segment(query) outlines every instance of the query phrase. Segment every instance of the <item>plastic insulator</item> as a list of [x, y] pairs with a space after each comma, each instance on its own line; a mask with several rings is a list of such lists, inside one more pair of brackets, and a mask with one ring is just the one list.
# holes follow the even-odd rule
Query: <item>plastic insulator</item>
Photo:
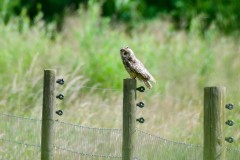
[[231, 137], [226, 137], [225, 140], [229, 143], [233, 143], [234, 141], [235, 140]]
[[138, 107], [142, 108], [146, 105], [142, 102], [140, 102], [136, 104]]
[[231, 120], [228, 120], [224, 123], [229, 126], [233, 126], [234, 124], [235, 123]]
[[228, 104], [227, 105], [226, 103], [225, 108], [231, 110], [234, 108], [234, 105], [230, 103]]
[[64, 95], [60, 94], [55, 97], [61, 100], [65, 99], [64, 98]]
[[64, 83], [64, 80], [63, 79], [59, 79], [55, 82], [61, 85], [65, 84]]
[[138, 121], [140, 123], [144, 123], [144, 121], [145, 121], [143, 117], [141, 117], [135, 120]]
[[142, 86], [135, 89], [140, 92], [144, 92], [145, 91], [145, 87]]
[[56, 114], [60, 116], [64, 115], [63, 114], [63, 111], [62, 110], [58, 110], [57, 112], [56, 110]]

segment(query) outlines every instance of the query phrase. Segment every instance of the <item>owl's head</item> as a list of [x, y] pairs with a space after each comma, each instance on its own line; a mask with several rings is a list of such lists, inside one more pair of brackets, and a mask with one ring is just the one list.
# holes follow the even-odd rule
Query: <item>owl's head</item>
[[120, 49], [120, 53], [121, 57], [125, 58], [132, 57], [134, 56], [134, 52], [128, 47]]

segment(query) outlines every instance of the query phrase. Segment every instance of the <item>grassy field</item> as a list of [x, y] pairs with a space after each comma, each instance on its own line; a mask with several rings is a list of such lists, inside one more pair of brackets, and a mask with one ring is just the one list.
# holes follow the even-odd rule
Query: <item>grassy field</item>
[[[157, 81], [152, 90], [139, 94], [137, 101], [145, 101], [147, 107], [138, 111], [137, 116], [143, 116], [147, 122], [137, 127], [142, 130], [169, 139], [198, 144], [202, 144], [202, 129], [203, 87], [208, 86], [222, 85], [227, 87], [227, 102], [232, 102], [237, 105], [235, 111], [226, 112], [226, 118], [232, 119], [238, 123], [239, 110], [238, 103], [240, 83], [239, 78], [240, 61], [237, 57], [240, 53], [239, 38], [234, 35], [227, 37], [222, 35], [213, 27], [203, 36], [199, 34], [198, 29], [199, 24], [198, 19], [194, 20], [190, 32], [180, 31], [175, 31], [169, 22], [160, 18], [144, 22], [140, 22], [138, 26], [132, 30], [130, 34], [125, 32], [126, 28], [123, 24], [116, 24], [112, 26], [108, 18], [101, 18], [98, 5], [92, 5], [87, 12], [82, 11], [75, 15], [68, 15], [62, 32], [55, 35], [55, 40], [51, 39], [52, 34], [46, 31], [42, 21], [37, 19], [34, 26], [30, 27], [28, 18], [22, 17], [13, 19], [6, 26], [0, 20], [0, 71], [1, 75], [0, 82], [0, 113], [9, 113], [24, 116], [40, 118], [41, 116], [43, 69], [48, 68], [57, 69], [58, 77], [66, 79], [66, 85], [57, 87], [57, 93], [63, 93], [66, 98], [61, 102], [57, 101], [56, 108], [63, 109], [64, 113], [63, 117], [55, 117], [59, 120], [88, 126], [104, 128], [121, 128], [122, 122], [122, 79], [129, 77], [124, 69], [119, 54], [119, 48], [126, 46], [131, 47], [139, 58], [153, 75]], [[226, 135], [233, 136], [237, 141], [240, 135], [238, 126], [231, 128], [226, 128]], [[18, 22], [21, 24], [22, 31], [20, 34]], [[50, 24], [47, 29], [51, 30], [52, 26]], [[236, 142], [235, 147], [240, 146]]]

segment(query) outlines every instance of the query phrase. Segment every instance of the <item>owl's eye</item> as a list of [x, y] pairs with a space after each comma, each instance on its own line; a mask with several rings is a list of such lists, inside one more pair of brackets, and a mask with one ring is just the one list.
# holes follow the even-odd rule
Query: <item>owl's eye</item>
[[126, 50], [123, 54], [126, 56], [127, 54]]

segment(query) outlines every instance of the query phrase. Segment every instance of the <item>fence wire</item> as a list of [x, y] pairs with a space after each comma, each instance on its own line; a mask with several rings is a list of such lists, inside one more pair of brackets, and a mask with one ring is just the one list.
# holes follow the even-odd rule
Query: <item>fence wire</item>
[[[120, 129], [107, 129], [93, 128], [70, 124], [64, 122], [54, 121], [54, 139], [53, 160], [116, 160], [121, 160], [122, 130]], [[0, 114], [0, 160], [23, 160], [40, 159], [41, 153], [41, 120], [27, 118], [4, 114]], [[178, 142], [169, 140], [146, 133], [138, 129], [136, 131], [136, 147], [134, 153], [135, 160], [203, 160], [203, 149], [202, 145], [196, 145]], [[228, 149], [226, 154], [227, 160], [236, 160], [240, 159], [240, 150], [236, 149]]]

